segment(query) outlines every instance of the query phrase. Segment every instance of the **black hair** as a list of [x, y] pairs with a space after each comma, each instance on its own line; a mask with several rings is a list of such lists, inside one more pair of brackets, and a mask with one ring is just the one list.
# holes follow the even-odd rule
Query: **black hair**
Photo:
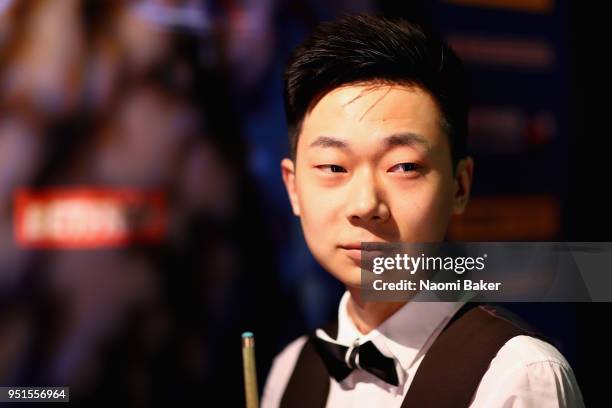
[[392, 19], [363, 13], [343, 17], [335, 21], [321, 23], [307, 39], [292, 52], [286, 67], [284, 77], [284, 99], [289, 133], [290, 155], [295, 160], [297, 144], [303, 119], [322, 97], [330, 91], [343, 85], [367, 82], [377, 82], [417, 86], [430, 94], [437, 104], [442, 114], [441, 126], [449, 141], [453, 166], [466, 155], [468, 99], [468, 79], [462, 63], [453, 51], [436, 33], [426, 30], [417, 24], [401, 19]]

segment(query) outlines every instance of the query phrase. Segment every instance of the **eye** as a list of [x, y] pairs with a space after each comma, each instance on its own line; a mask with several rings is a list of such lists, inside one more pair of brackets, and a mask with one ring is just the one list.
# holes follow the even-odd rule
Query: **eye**
[[339, 173], [348, 172], [342, 166], [331, 164], [323, 164], [325, 165], [321, 165], [315, 166], [319, 169], [327, 173]]
[[408, 172], [415, 171], [419, 169], [419, 165], [415, 163], [400, 163], [395, 165], [388, 170], [391, 172], [400, 172], [400, 173], [404, 172]]

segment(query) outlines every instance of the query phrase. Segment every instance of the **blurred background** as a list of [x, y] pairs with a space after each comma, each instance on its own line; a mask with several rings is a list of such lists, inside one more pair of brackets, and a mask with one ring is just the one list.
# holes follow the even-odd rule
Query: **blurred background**
[[[598, 144], [602, 133], [585, 106], [593, 58], [587, 47], [594, 43], [588, 6], [556, 0], [451, 0], [445, 1], [323, 0], [200, 0], [0, 0], [0, 385], [70, 385], [72, 403], [96, 406], [118, 401], [133, 406], [207, 403], [220, 396], [227, 406], [244, 405], [239, 333], [249, 329], [256, 334], [259, 383], [262, 388], [274, 354], [295, 337], [334, 318], [343, 289], [318, 266], [307, 250], [283, 189], [279, 163], [288, 148], [282, 101], [282, 69], [290, 52], [316, 25], [345, 13], [369, 11], [416, 21], [440, 31], [464, 61], [470, 73], [473, 88], [469, 148], [476, 162], [473, 198], [465, 215], [452, 221], [450, 238], [469, 241], [609, 241], [604, 194], [608, 172]], [[552, 339], [573, 366], [588, 406], [599, 401], [595, 375], [600, 359], [601, 329], [609, 304], [508, 304]]]

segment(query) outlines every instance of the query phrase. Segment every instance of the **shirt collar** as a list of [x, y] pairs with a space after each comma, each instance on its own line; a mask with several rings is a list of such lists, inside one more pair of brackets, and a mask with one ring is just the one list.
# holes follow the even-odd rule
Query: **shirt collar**
[[395, 359], [403, 371], [407, 371], [423, 352], [423, 348], [434, 333], [438, 333], [455, 313], [464, 305], [466, 301], [452, 302], [408, 302], [380, 325], [366, 335], [359, 332], [348, 314], [347, 304], [351, 294], [346, 290], [340, 302], [338, 314], [338, 330], [337, 343], [349, 346], [358, 338], [360, 344], [370, 340], [377, 346], [382, 353]]

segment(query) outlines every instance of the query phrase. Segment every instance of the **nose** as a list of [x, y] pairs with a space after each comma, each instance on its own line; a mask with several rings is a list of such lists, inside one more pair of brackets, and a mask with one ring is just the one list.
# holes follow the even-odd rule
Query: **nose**
[[347, 218], [352, 222], [365, 222], [384, 223], [389, 217], [390, 213], [389, 208], [382, 195], [381, 191], [381, 187], [372, 172], [365, 170], [354, 175], [351, 181], [350, 191], [345, 209]]

